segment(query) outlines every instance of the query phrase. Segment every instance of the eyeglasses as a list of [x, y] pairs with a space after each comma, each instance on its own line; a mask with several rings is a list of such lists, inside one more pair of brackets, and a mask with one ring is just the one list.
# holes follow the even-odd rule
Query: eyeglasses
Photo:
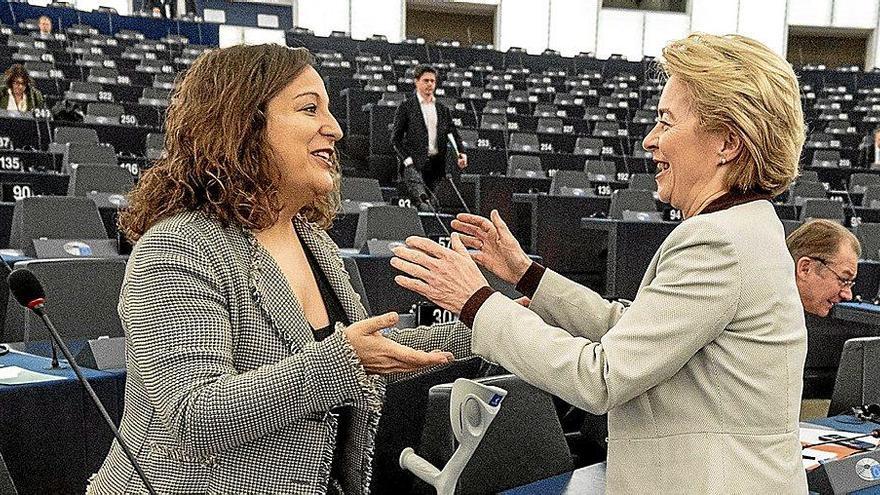
[[813, 259], [821, 263], [826, 268], [833, 273], [838, 280], [841, 289], [849, 288], [853, 287], [855, 283], [855, 279], [844, 278], [837, 271], [832, 268], [827, 261], [821, 258], [815, 257], [810, 257]]

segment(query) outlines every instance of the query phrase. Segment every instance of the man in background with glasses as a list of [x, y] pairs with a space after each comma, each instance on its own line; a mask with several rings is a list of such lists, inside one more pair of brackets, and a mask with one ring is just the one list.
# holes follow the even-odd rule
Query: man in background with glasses
[[852, 290], [858, 270], [858, 260], [861, 254], [861, 246], [856, 237], [844, 226], [828, 220], [813, 220], [799, 227], [786, 238], [787, 246], [795, 264], [796, 282], [804, 309], [808, 313], [821, 317], [827, 316], [835, 303], [853, 299]]

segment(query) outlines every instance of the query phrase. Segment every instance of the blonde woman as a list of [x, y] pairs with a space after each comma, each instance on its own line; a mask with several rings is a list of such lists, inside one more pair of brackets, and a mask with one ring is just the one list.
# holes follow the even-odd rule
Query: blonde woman
[[[398, 277], [398, 282], [456, 313], [473, 330], [472, 351], [496, 362], [527, 381], [593, 413], [609, 413], [607, 492], [611, 494], [662, 493], [728, 494], [741, 493], [803, 494], [807, 492], [797, 428], [806, 344], [804, 317], [794, 280], [794, 266], [786, 248], [783, 228], [769, 200], [793, 181], [805, 132], [798, 83], [789, 63], [763, 45], [746, 37], [695, 34], [664, 47], [661, 67], [667, 78], [659, 103], [657, 123], [644, 140], [643, 147], [654, 155], [659, 197], [682, 211], [686, 219], [666, 238], [651, 262], [635, 299], [629, 309], [528, 260], [496, 211], [490, 219], [463, 214], [453, 226], [465, 235], [454, 236], [451, 251], [418, 237], [396, 251], [392, 264], [410, 275]], [[474, 260], [517, 287], [532, 300], [527, 308], [488, 287]], [[464, 246], [477, 250], [470, 257]]]

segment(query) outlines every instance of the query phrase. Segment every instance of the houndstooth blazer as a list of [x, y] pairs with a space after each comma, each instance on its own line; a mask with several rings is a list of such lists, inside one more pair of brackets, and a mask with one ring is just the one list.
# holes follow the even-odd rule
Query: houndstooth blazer
[[[384, 393], [384, 378], [366, 374], [339, 324], [333, 335], [316, 343], [302, 309], [273, 259], [248, 230], [234, 225], [225, 228], [201, 212], [180, 213], [153, 226], [136, 245], [128, 264], [118, 308], [126, 334], [127, 376], [124, 411], [120, 429], [155, 488], [162, 493], [327, 493], [330, 482], [347, 495], [369, 492], [373, 446]], [[317, 259], [352, 323], [367, 317], [357, 294], [353, 291], [336, 246], [325, 232], [297, 218], [293, 227]], [[445, 349], [460, 358], [470, 355], [470, 332], [463, 324], [455, 323], [389, 333], [389, 337], [418, 349]], [[143, 493], [145, 489], [115, 440], [105, 461], [86, 489], [89, 494]], [[345, 445], [336, 445], [338, 419], [334, 407], [352, 405], [352, 415]], [[336, 448], [342, 449], [342, 479], [330, 480], [330, 465]]]

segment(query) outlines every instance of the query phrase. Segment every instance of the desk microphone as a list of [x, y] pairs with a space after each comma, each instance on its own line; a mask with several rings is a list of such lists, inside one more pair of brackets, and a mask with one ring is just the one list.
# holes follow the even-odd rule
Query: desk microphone
[[448, 237], [452, 238], [450, 232], [446, 227], [439, 216], [439, 215], [431, 202], [430, 202], [427, 193], [421, 193], [419, 198], [422, 203], [428, 205], [432, 214]]
[[[446, 179], [447, 178], [457, 197], [464, 209], [468, 214], [472, 214], [470, 210], [463, 198], [452, 177], [452, 173], [446, 175]], [[457, 144], [452, 133], [448, 133], [447, 138], [451, 145], [457, 158], [460, 153]]]
[[850, 212], [851, 216], [850, 221], [850, 228], [857, 228], [859, 225], [853, 225], [855, 218], [858, 218], [857, 212], [855, 209], [853, 201], [849, 191], [849, 184], [844, 183], [844, 193]]
[[33, 311], [40, 316], [55, 342], [61, 350], [80, 382], [86, 390], [134, 468], [150, 495], [156, 495], [157, 493], [149, 482], [145, 474], [126, 443], [120, 434], [106, 410], [82, 372], [71, 353], [55, 328], [44, 308], [45, 298], [45, 292], [39, 281], [33, 273], [26, 269], [20, 268], [12, 271], [6, 279], [12, 294], [21, 305]]
[[[29, 295], [27, 301], [22, 301], [13, 287], [13, 283], [12, 276], [13, 272], [4, 261], [0, 270], [0, 274], [7, 282], [8, 287], [21, 305], [31, 309], [30, 304], [38, 304], [42, 307], [45, 297], [44, 291], [35, 277], [31, 280], [22, 280], [22, 288], [18, 291]], [[51, 347], [52, 351], [50, 368], [55, 370], [64, 368], [59, 363], [57, 352], [57, 345], [53, 339]], [[29, 333], [25, 339], [25, 343], [30, 342]]]

